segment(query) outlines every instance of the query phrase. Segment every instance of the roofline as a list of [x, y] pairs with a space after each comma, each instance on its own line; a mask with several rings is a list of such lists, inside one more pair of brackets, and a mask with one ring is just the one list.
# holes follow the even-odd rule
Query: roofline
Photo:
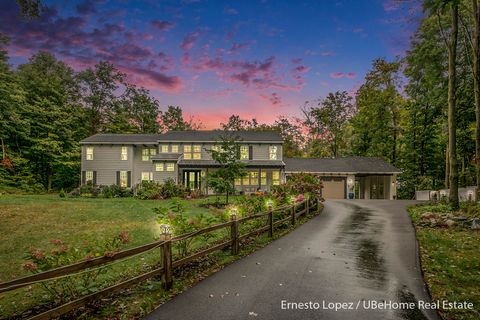
[[[169, 139], [167, 140], [157, 140], [157, 142], [162, 143], [172, 143], [189, 142], [196, 143], [194, 142], [201, 143], [218, 143], [222, 141], [218, 140], [173, 140]], [[247, 140], [238, 140], [238, 143], [283, 143], [283, 140], [259, 140], [255, 141]]]
[[336, 172], [316, 171], [305, 171], [307, 170], [299, 171], [293, 171], [285, 170], [285, 172], [286, 174], [291, 173], [305, 173], [324, 174], [332, 174], [330, 175], [337, 174], [344, 174], [348, 175], [355, 174], [377, 174], [375, 175], [382, 174], [388, 174], [403, 173], [400, 171], [389, 171], [369, 172]]
[[157, 141], [153, 141], [145, 142], [147, 141], [141, 142], [122, 142], [96, 141], [94, 142], [84, 141], [83, 140], [79, 142], [79, 144], [84, 145], [89, 145], [93, 144], [102, 145], [100, 144], [107, 145], [124, 145], [151, 144], [157, 144]]

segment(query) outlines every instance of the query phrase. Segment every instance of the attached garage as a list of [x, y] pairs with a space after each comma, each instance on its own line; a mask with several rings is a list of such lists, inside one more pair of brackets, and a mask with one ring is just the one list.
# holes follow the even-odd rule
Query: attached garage
[[343, 157], [341, 158], [284, 158], [285, 168], [285, 177], [288, 181], [288, 176], [297, 173], [310, 173], [316, 175], [322, 180], [323, 184], [322, 194], [325, 199], [396, 199], [396, 177], [401, 171], [383, 160], [375, 157]]
[[345, 178], [332, 178], [322, 177], [321, 180], [323, 184], [322, 195], [324, 199], [345, 199], [346, 197], [345, 193], [346, 189], [346, 185]]

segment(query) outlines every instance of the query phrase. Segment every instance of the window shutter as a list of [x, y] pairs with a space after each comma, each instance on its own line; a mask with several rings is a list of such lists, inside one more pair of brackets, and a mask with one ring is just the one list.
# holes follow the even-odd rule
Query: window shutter
[[128, 171], [127, 174], [127, 187], [131, 187], [131, 171]]
[[249, 146], [249, 160], [253, 160], [253, 146]]
[[119, 187], [120, 185], [120, 171], [116, 171], [116, 183]]
[[81, 174], [81, 183], [82, 185], [86, 184], [86, 171], [82, 171]]
[[93, 171], [93, 185], [96, 186], [97, 184], [97, 172], [95, 171]]

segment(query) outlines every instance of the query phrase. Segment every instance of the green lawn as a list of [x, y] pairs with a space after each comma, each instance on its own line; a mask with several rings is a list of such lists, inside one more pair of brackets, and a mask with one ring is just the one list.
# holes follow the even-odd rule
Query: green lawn
[[[440, 228], [421, 226], [421, 214], [432, 214], [436, 217], [451, 213], [447, 205], [424, 205], [410, 208], [410, 213], [416, 227], [416, 231], [420, 246], [421, 260], [426, 282], [432, 295], [433, 300], [444, 300], [461, 302], [465, 301], [474, 303], [474, 310], [440, 310], [445, 320], [480, 319], [480, 232], [471, 230], [465, 227]], [[477, 216], [474, 209], [467, 213], [460, 212], [456, 214]]]
[[[159, 231], [152, 208], [167, 205], [173, 200], [139, 200], [131, 198], [99, 199], [73, 198], [60, 198], [56, 195], [1, 195], [0, 200], [0, 271], [0, 281], [4, 281], [28, 274], [21, 266], [23, 262], [22, 254], [32, 246], [40, 248], [51, 247], [49, 240], [54, 239], [60, 239], [65, 243], [72, 245], [78, 245], [85, 241], [100, 241], [110, 239], [122, 231], [128, 231], [132, 240], [128, 246], [135, 246], [147, 243], [155, 240]], [[208, 209], [198, 206], [209, 199], [196, 199], [194, 200], [181, 200], [186, 208], [186, 212], [194, 215], [202, 212], [208, 214]]]

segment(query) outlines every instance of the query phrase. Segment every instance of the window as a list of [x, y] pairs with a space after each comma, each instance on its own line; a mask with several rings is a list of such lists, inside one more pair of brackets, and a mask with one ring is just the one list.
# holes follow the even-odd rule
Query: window
[[250, 185], [255, 186], [259, 185], [258, 184], [258, 172], [250, 172]]
[[168, 145], [161, 145], [161, 149], [160, 149], [161, 151], [159, 152], [164, 153], [168, 153]]
[[121, 160], [128, 160], [128, 147], [122, 147], [121, 150]]
[[248, 160], [249, 158], [249, 150], [248, 146], [246, 146], [242, 145], [241, 147], [240, 145], [240, 160]]
[[126, 188], [128, 184], [128, 176], [127, 171], [120, 171], [120, 187], [122, 187]]
[[149, 156], [149, 149], [144, 148], [142, 151], [142, 161], [149, 161], [150, 157]]
[[267, 172], [263, 171], [261, 173], [261, 185], [267, 185]]
[[184, 153], [191, 153], [192, 151], [192, 146], [190, 145], [185, 145], [184, 148]]
[[193, 148], [193, 159], [201, 159], [201, 146], [199, 145], [194, 145]]
[[174, 165], [176, 164], [172, 163], [167, 163], [167, 170], [165, 171], [171, 171], [169, 172], [175, 171], [175, 167]]
[[243, 184], [244, 186], [248, 186], [249, 184], [249, 176], [248, 174], [244, 176], [242, 180], [243, 180]]
[[241, 179], [240, 178], [236, 178], [235, 181], [235, 186], [241, 186]]
[[93, 160], [93, 147], [86, 147], [86, 160]]
[[192, 159], [192, 154], [190, 153], [184, 153], [184, 159], [188, 160]]
[[149, 152], [151, 156], [156, 155], [156, 148], [151, 148], [150, 147]]
[[93, 183], [93, 171], [86, 171], [85, 176], [85, 181], [86, 183], [91, 182]]
[[142, 172], [141, 175], [141, 180], [144, 181], [152, 181], [153, 179], [153, 173], [151, 172]]
[[269, 159], [272, 160], [277, 160], [277, 146], [270, 146], [269, 149]]
[[164, 163], [156, 163], [155, 167], [156, 169], [156, 171], [164, 171]]
[[178, 153], [179, 151], [179, 146], [177, 145], [172, 145], [171, 148], [172, 149], [171, 152], [174, 153]]
[[272, 174], [272, 184], [275, 185], [279, 185], [280, 183], [280, 172], [278, 171], [273, 171]]

